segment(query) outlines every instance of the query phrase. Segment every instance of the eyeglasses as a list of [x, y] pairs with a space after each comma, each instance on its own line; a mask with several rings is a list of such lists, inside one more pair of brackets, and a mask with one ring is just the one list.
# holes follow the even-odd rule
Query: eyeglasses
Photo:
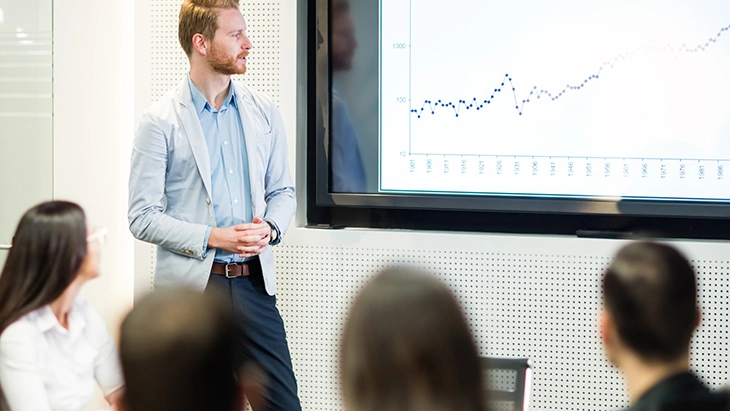
[[99, 228], [95, 230], [94, 231], [94, 232], [88, 235], [86, 239], [88, 243], [91, 243], [95, 241], [98, 241], [101, 246], [105, 243], [106, 237], [108, 234], [108, 229], [104, 228]]

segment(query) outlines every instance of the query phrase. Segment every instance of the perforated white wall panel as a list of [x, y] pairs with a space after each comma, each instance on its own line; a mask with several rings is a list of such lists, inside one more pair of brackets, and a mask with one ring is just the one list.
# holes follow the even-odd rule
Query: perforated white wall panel
[[[247, 33], [253, 45], [247, 65], [247, 73], [242, 76], [234, 76], [234, 81], [244, 81], [248, 85], [268, 95], [278, 104], [279, 100], [280, 64], [280, 1], [257, 1], [253, 2], [243, 0], [241, 4], [241, 9], [247, 23]], [[152, 101], [155, 101], [180, 82], [188, 72], [189, 67], [186, 55], [180, 46], [177, 36], [178, 16], [182, 0], [152, 0], [151, 5], [151, 30], [152, 34], [151, 55], [151, 91]]]
[[[618, 409], [628, 405], [623, 378], [604, 358], [597, 329], [600, 303], [600, 277], [614, 252], [625, 242], [606, 240], [585, 240], [561, 237], [528, 237], [447, 233], [383, 232], [363, 230], [319, 230], [291, 228], [285, 238], [285, 243], [276, 247], [279, 308], [286, 323], [289, 341], [304, 410], [342, 410], [338, 381], [337, 365], [339, 342], [349, 308], [360, 288], [379, 270], [392, 265], [412, 265], [433, 272], [454, 290], [464, 309], [478, 344], [481, 356], [530, 357], [533, 365], [532, 410], [595, 410]], [[730, 329], [730, 245], [711, 242], [674, 242], [689, 258], [698, 275], [701, 324], [693, 339], [691, 350], [692, 367], [711, 387], [718, 388], [730, 384], [730, 353], [728, 349]], [[137, 281], [150, 285], [153, 268], [151, 249], [146, 253], [137, 253], [138, 268]]]
[[[310, 410], [341, 410], [337, 378], [337, 360], [338, 344], [348, 309], [360, 287], [377, 271], [389, 265], [413, 265], [432, 271], [455, 291], [462, 304], [478, 343], [481, 356], [530, 357], [534, 368], [532, 410], [592, 410], [617, 409], [628, 405], [622, 377], [605, 359], [598, 332], [598, 314], [600, 306], [600, 277], [615, 251], [623, 242], [565, 238], [399, 232], [392, 233], [348, 230], [336, 232], [322, 230], [294, 229], [287, 236], [287, 244], [277, 248], [280, 309], [285, 319], [303, 401]], [[730, 382], [730, 355], [727, 350], [730, 315], [730, 247], [721, 243], [674, 243], [688, 253], [698, 274], [702, 323], [694, 339], [691, 352], [693, 366], [708, 384], [717, 388]]]
[[[416, 265], [432, 271], [455, 290], [465, 310], [482, 355], [531, 358], [534, 366], [532, 410], [594, 410], [615, 409], [627, 405], [622, 377], [604, 359], [597, 330], [597, 318], [600, 301], [599, 279], [611, 256], [623, 242], [554, 237], [538, 237], [358, 230], [317, 230], [291, 228], [285, 238], [285, 243], [276, 247], [279, 307], [286, 322], [290, 345], [304, 410], [342, 410], [339, 392], [337, 366], [338, 344], [348, 309], [360, 287], [378, 270], [392, 264]], [[730, 319], [730, 245], [711, 242], [675, 243], [689, 255], [699, 275], [702, 324], [695, 337], [692, 348], [692, 364], [708, 384], [718, 387], [729, 382], [730, 355], [727, 350]], [[294, 101], [295, 89], [280, 89], [280, 37], [296, 30], [292, 12], [290, 21], [282, 21], [282, 7], [293, 7], [294, 1], [243, 2], [242, 9], [249, 25], [249, 35], [254, 45], [247, 74], [238, 79], [271, 96], [276, 101]], [[145, 71], [151, 74], [150, 97], [155, 100], [181, 80], [187, 71], [187, 61], [177, 41], [176, 28], [180, 0], [151, 0], [151, 67]], [[135, 261], [137, 294], [150, 289], [154, 260], [152, 247], [137, 245]], [[290, 136], [290, 150], [295, 139]]]

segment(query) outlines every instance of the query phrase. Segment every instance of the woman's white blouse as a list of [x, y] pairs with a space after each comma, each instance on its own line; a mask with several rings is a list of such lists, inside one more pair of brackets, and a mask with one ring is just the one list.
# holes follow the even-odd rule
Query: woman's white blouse
[[100, 317], [84, 300], [76, 299], [68, 315], [68, 331], [61, 326], [49, 306], [42, 307], [24, 316], [6, 328], [0, 337], [0, 382], [7, 405], [14, 411], [38, 411], [42, 410], [77, 411], [85, 407], [93, 396], [95, 379], [106, 397], [123, 387], [123, 379], [116, 347]]

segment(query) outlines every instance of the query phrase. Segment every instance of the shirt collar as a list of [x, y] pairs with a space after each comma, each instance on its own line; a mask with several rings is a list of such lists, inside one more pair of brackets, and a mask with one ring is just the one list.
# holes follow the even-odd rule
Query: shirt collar
[[[193, 83], [191, 79], [189, 73], [187, 77], [191, 93], [192, 101], [198, 115], [202, 113], [204, 109], [208, 108], [208, 110], [211, 110], [211, 106]], [[224, 104], [222, 105], [221, 110], [225, 109], [230, 103], [233, 107], [237, 108], [235, 88], [231, 79], [229, 85], [229, 89], [228, 94], [224, 100]]]
[[80, 334], [86, 325], [86, 321], [84, 317], [80, 312], [79, 306], [80, 302], [76, 300], [68, 314], [68, 323], [69, 329], [67, 330], [61, 326], [51, 308], [49, 305], [39, 308], [36, 312], [36, 318], [34, 319], [38, 330], [42, 332], [46, 332], [54, 328], [63, 333], [68, 333], [73, 340]]
[[235, 88], [233, 81], [231, 79], [229, 86], [229, 92], [227, 96], [225, 101], [226, 101], [235, 108], [239, 108], [237, 106], [237, 101], [236, 97]]
[[45, 332], [51, 329], [55, 326], [60, 326], [57, 319], [49, 305], [46, 305], [36, 311], [36, 316], [35, 321], [40, 332]]

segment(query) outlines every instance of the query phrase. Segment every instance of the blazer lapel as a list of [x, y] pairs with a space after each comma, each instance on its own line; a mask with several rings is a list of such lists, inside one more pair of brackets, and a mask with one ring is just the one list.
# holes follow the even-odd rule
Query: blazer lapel
[[256, 197], [259, 193], [263, 193], [263, 189], [256, 186], [260, 180], [258, 175], [266, 168], [258, 163], [256, 140], [257, 133], [254, 124], [251, 108], [255, 106], [248, 92], [241, 87], [236, 86], [234, 81], [233, 83], [236, 88], [238, 108], [243, 130], [248, 162], [250, 191], [251, 199], [254, 209], [254, 215], [256, 215], [256, 206], [260, 200]]
[[192, 152], [209, 198], [212, 194], [211, 185], [212, 187], [211, 178], [210, 159], [206, 142], [195, 108], [193, 104], [189, 86], [186, 78], [179, 87], [178, 97], [180, 104], [178, 112], [183, 129], [191, 147]]

